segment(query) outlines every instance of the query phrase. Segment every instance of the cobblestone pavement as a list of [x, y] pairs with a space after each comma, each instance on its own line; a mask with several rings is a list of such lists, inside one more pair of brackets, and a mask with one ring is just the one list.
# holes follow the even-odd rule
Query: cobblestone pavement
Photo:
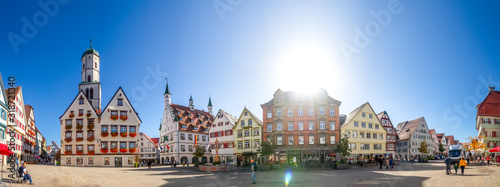
[[[28, 165], [28, 169], [32, 176], [35, 186], [191, 186], [196, 187], [229, 186], [285, 186], [284, 179], [285, 169], [274, 171], [257, 171], [257, 183], [253, 185], [249, 170], [240, 170], [233, 172], [216, 172], [210, 173], [197, 171], [195, 167], [182, 167], [172, 168], [168, 166], [155, 166], [150, 170], [144, 167], [136, 168], [78, 167], [70, 167], [42, 165]], [[379, 166], [341, 170], [317, 169], [292, 170], [293, 176], [289, 184], [290, 187], [295, 186], [397, 186], [465, 186], [469, 187], [478, 186], [500, 186], [500, 167], [494, 166], [468, 166], [465, 171], [465, 175], [446, 175], [442, 161], [432, 161], [428, 163], [402, 163], [396, 166], [394, 170], [379, 170]], [[6, 181], [7, 174], [3, 173]], [[13, 186], [27, 186], [17, 184]]]

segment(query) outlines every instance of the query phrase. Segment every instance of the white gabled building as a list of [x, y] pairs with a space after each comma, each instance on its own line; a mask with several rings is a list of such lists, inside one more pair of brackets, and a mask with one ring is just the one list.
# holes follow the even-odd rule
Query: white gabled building
[[[213, 121], [211, 101], [209, 103], [208, 107], [208, 112], [196, 109], [194, 107], [192, 96], [189, 101], [189, 106], [184, 106], [171, 103], [171, 95], [167, 84], [164, 96], [164, 112], [161, 125], [159, 129], [161, 151], [160, 155], [162, 164], [165, 161], [176, 161], [180, 164], [187, 162], [193, 164], [197, 162], [202, 163], [213, 162], [213, 158], [209, 146], [209, 129], [211, 126]], [[205, 154], [202, 158], [198, 158], [193, 155], [195, 142], [197, 146], [199, 146], [205, 149]]]
[[[7, 141], [11, 141], [6, 139], [6, 137], [8, 121], [8, 106], [7, 95], [5, 91], [5, 88], [3, 84], [3, 80], [0, 72], [0, 143], [4, 144], [9, 145]], [[2, 164], [1, 162], [0, 164], [6, 165], [7, 163], [7, 156], [3, 155], [0, 156]]]
[[[212, 149], [212, 154], [215, 159], [215, 155], [218, 154], [220, 159], [220, 163], [234, 164], [235, 160], [234, 147], [234, 143], [233, 128], [236, 122], [237, 118], [226, 112], [220, 109], [214, 119], [212, 126], [209, 131], [210, 137], [209, 141]], [[218, 150], [215, 149], [216, 140], [218, 143]]]
[[[405, 121], [398, 124], [396, 128], [396, 131], [398, 134], [399, 139], [396, 144], [396, 151], [399, 158], [411, 160], [409, 159], [413, 157], [419, 158], [417, 157], [419, 156], [433, 155], [433, 150], [434, 144], [426, 122], [424, 117], [422, 117], [409, 121]], [[426, 141], [428, 154], [421, 153], [418, 149], [423, 141]]]
[[10, 88], [6, 89], [5, 91], [8, 97], [7, 101], [14, 104], [15, 108], [14, 112], [10, 113], [15, 115], [14, 122], [9, 122], [7, 129], [7, 132], [13, 131], [16, 133], [12, 133], [14, 136], [10, 137], [11, 133], [7, 133], [6, 140], [15, 139], [15, 145], [13, 145], [14, 149], [10, 150], [15, 153], [15, 157], [21, 161], [25, 161], [24, 158], [25, 152], [23, 152], [24, 148], [23, 147], [24, 141], [23, 143], [23, 138], [26, 132], [26, 126], [25, 121], [26, 123], [25, 107], [23, 93], [21, 86]]

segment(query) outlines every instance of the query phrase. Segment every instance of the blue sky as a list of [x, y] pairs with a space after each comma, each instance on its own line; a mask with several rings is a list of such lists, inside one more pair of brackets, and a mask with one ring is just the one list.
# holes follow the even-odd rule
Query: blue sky
[[[489, 1], [475, 4], [468, 1], [414, 1], [402, 0], [398, 2], [386, 1], [284, 1], [237, 1], [215, 0], [198, 1], [188, 0], [166, 1], [62, 1], [57, 10], [50, 6], [50, 15], [35, 1], [16, 2], [12, 1], [0, 1], [0, 16], [4, 18], [0, 31], [0, 70], [5, 81], [8, 76], [16, 76], [16, 85], [23, 87], [25, 103], [35, 107], [36, 124], [48, 141], [60, 142], [59, 118], [77, 94], [81, 67], [80, 57], [89, 46], [89, 38], [93, 39], [93, 48], [99, 51], [101, 58], [101, 75], [103, 108], [121, 85], [142, 119], [141, 131], [153, 137], [158, 136], [158, 126], [163, 113], [164, 78], [168, 77], [173, 103], [187, 105], [189, 96], [193, 95], [195, 107], [205, 110], [210, 94], [216, 111], [220, 108], [237, 116], [245, 105], [258, 116], [262, 116], [261, 104], [267, 102], [278, 88], [285, 91], [311, 89], [317, 87], [324, 87], [332, 97], [342, 102], [340, 113], [347, 114], [368, 100], [376, 112], [387, 110], [394, 124], [424, 116], [429, 126], [440, 132], [453, 135], [463, 143], [468, 136], [478, 135], [475, 126], [475, 106], [486, 97], [488, 84], [496, 84], [500, 87], [499, 65], [500, 57], [497, 51], [500, 45], [498, 13], [499, 2]], [[35, 25], [36, 31], [22, 31], [26, 24], [22, 18]], [[370, 42], [358, 40], [357, 28], [366, 35]], [[389, 12], [390, 20], [382, 16], [382, 22], [372, 15], [372, 11], [379, 15]], [[356, 50], [346, 58], [345, 45]], [[10, 40], [14, 35], [18, 36], [16, 41], [25, 43], [12, 44]], [[44, 0], [40, 2], [56, 2]]]

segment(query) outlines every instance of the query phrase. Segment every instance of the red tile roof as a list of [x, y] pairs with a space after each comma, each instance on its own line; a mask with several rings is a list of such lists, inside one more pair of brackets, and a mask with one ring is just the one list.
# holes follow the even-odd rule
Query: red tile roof
[[[153, 139], [151, 138], [147, 135], [141, 132], [140, 134], [145, 137], [151, 142], [155, 145], [155, 147], [159, 148], [158, 147], [158, 138], [153, 138]], [[153, 140], [154, 139], [156, 139], [156, 142]]]
[[477, 116], [493, 116], [500, 117], [500, 91], [490, 91], [488, 95], [486, 97], [483, 102], [482, 102], [475, 107], [479, 110], [477, 110]]
[[398, 124], [396, 130], [398, 134], [400, 140], [406, 140], [410, 138], [410, 137], [414, 132], [417, 128], [421, 121], [422, 120], [424, 120], [424, 117], [422, 117], [409, 121], [402, 122]]
[[436, 135], [438, 139], [438, 141], [442, 141], [442, 138], [445, 136], [444, 133], [440, 133], [436, 134]]
[[[208, 129], [207, 131], [204, 130], [210, 128], [212, 124], [213, 120], [213, 118], [211, 114], [205, 111], [196, 109], [192, 110], [188, 107], [180, 105], [174, 104], [170, 104], [171, 108], [174, 115], [178, 120], [179, 118], [179, 129], [182, 131], [189, 132], [193, 132], [208, 133]], [[193, 130], [193, 126], [198, 128], [198, 130]], [[182, 125], [186, 125], [186, 128], [182, 128]]]

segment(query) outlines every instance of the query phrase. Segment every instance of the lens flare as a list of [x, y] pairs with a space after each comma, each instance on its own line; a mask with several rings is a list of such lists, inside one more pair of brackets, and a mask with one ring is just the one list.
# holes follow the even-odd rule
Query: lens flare
[[288, 184], [292, 178], [292, 171], [289, 167], [285, 172], [285, 183], [287, 187], [288, 185]]

